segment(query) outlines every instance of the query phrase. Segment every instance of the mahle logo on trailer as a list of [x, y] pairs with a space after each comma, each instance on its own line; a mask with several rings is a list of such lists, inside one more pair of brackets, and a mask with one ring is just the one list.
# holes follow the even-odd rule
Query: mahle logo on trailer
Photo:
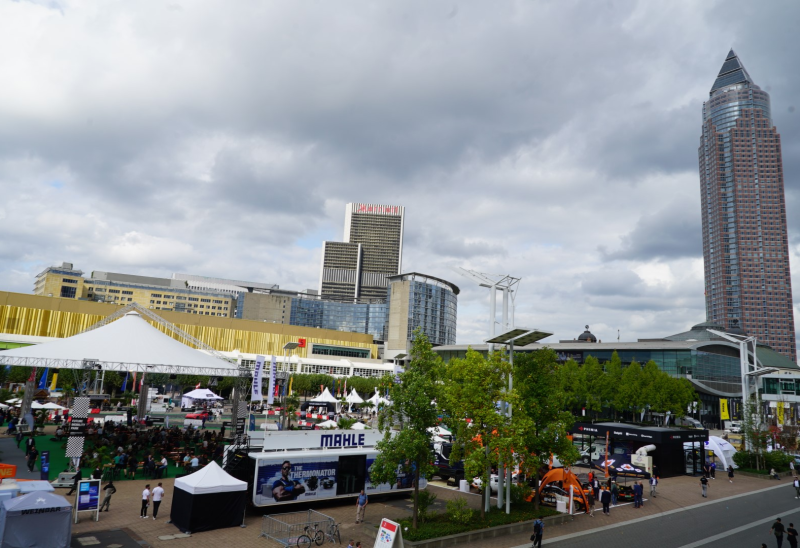
[[365, 434], [323, 434], [321, 437], [321, 447], [357, 447], [365, 445]]

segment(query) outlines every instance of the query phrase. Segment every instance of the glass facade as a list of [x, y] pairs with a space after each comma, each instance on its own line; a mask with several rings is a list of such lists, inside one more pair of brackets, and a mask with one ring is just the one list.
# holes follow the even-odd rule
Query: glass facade
[[291, 304], [290, 325], [320, 328], [348, 332], [362, 333], [372, 335], [375, 341], [385, 341], [386, 325], [388, 318], [388, 303], [348, 303], [310, 299], [293, 298]]
[[[419, 326], [434, 346], [455, 344], [456, 338], [457, 308], [457, 295], [449, 286], [441, 283], [436, 283], [432, 280], [426, 281], [411, 279], [409, 283], [409, 295], [407, 340], [412, 340], [413, 331]], [[391, 302], [392, 283], [389, 287], [389, 301]]]

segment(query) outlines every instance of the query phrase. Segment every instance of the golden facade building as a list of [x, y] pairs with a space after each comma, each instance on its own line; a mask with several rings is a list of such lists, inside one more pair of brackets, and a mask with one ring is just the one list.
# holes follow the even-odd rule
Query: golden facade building
[[[371, 335], [231, 318], [187, 313], [153, 308], [153, 312], [199, 340], [221, 352], [239, 352], [243, 354], [282, 355], [284, 344], [305, 339], [305, 346], [292, 351], [299, 358], [317, 356], [344, 356], [374, 359], [378, 357], [378, 348]], [[51, 296], [0, 292], [0, 349], [23, 343], [45, 342], [40, 338], [51, 337], [63, 338], [78, 334], [119, 309], [119, 304], [104, 303]], [[173, 333], [153, 323], [157, 328], [179, 340]], [[58, 274], [66, 279], [67, 274]], [[81, 278], [73, 274], [73, 279]], [[47, 280], [42, 284], [47, 287]]]

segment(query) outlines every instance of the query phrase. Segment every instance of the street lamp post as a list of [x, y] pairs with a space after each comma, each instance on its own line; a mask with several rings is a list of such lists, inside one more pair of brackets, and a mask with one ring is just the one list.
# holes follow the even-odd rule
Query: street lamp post
[[[508, 394], [513, 390], [513, 365], [514, 345], [525, 346], [539, 341], [552, 335], [552, 333], [542, 331], [537, 329], [516, 328], [489, 339], [486, 342], [490, 344], [497, 344], [509, 346], [509, 364], [511, 368], [508, 377]], [[503, 488], [505, 483], [505, 499], [506, 513], [510, 514], [511, 485], [513, 466], [507, 466], [505, 470], [505, 482], [502, 482], [502, 471], [498, 469], [498, 508], [502, 508], [503, 502]], [[506, 401], [501, 408], [505, 407], [505, 413], [509, 422], [512, 416], [512, 405]]]

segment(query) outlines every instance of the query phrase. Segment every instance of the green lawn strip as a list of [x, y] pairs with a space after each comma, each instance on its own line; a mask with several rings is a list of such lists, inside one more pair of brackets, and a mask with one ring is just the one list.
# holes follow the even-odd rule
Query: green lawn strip
[[540, 516], [546, 517], [559, 514], [555, 509], [541, 506], [537, 512], [531, 503], [518, 507], [512, 507], [510, 514], [506, 514], [504, 510], [492, 508], [484, 520], [480, 520], [480, 513], [476, 511], [473, 520], [467, 524], [452, 523], [446, 513], [438, 513], [429, 518], [425, 523], [421, 523], [416, 531], [411, 528], [412, 518], [399, 520], [403, 530], [403, 539], [411, 541], [418, 541], [447, 536], [492, 527], [533, 520]]

